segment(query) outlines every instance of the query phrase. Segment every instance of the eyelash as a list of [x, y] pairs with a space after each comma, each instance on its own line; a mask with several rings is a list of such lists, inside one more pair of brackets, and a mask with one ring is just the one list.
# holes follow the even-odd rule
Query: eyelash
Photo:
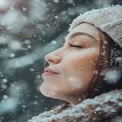
[[75, 45], [73, 45], [69, 43], [70, 48], [71, 47], [78, 48], [83, 48], [83, 46]]

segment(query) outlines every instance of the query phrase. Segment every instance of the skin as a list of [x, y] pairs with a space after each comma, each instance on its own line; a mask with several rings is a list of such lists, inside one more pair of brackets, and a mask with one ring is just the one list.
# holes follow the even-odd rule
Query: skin
[[[59, 72], [59, 74], [46, 76], [42, 75], [42, 77], [44, 81], [41, 85], [40, 89], [42, 94], [48, 97], [54, 98], [66, 101], [73, 105], [76, 104], [80, 103], [84, 98], [85, 100], [85, 94], [87, 93], [88, 87], [93, 76], [96, 72], [96, 65], [98, 61], [100, 46], [100, 39], [99, 30], [94, 26], [90, 24], [86, 23], [82, 23], [74, 28], [65, 38], [65, 42], [63, 46], [55, 51], [50, 53], [45, 56], [45, 60], [49, 63], [49, 66], [47, 66], [55, 71]], [[84, 35], [85, 32], [87, 35]], [[88, 36], [89, 33], [90, 36]]]

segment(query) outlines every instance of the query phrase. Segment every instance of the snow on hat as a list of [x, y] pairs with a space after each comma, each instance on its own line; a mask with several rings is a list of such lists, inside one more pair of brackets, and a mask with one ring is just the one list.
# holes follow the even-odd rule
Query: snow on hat
[[73, 20], [72, 24], [70, 26], [69, 30], [70, 32], [73, 28], [82, 23], [85, 22], [93, 24], [97, 27], [99, 28], [110, 36], [113, 40], [114, 41], [122, 48], [122, 13], [121, 15], [122, 10], [122, 6], [118, 5], [116, 5], [114, 6], [103, 8], [98, 9], [89, 11], [84, 13], [85, 14], [79, 14], [81, 15], [77, 17], [77, 18]]

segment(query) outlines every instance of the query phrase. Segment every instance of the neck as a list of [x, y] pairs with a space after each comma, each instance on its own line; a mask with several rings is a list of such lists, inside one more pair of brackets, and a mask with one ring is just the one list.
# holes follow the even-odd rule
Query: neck
[[85, 95], [79, 95], [77, 96], [78, 95], [71, 97], [69, 98], [71, 99], [65, 100], [73, 106], [76, 105], [80, 103], [87, 98], [86, 97]]

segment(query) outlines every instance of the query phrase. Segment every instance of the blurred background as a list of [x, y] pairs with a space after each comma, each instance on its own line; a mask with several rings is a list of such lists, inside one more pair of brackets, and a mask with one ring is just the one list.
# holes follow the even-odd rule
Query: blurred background
[[63, 103], [63, 101], [48, 98], [42, 95], [39, 90], [40, 85], [42, 82], [41, 73], [43, 72], [43, 68], [48, 64], [44, 60], [44, 55], [60, 47], [63, 43], [63, 38], [67, 35], [69, 26], [73, 19], [79, 15], [79, 14], [89, 10], [105, 7], [118, 4], [122, 5], [122, 0], [0, 0], [0, 122], [25, 122], [29, 119], [43, 111], [49, 110], [58, 105]]

